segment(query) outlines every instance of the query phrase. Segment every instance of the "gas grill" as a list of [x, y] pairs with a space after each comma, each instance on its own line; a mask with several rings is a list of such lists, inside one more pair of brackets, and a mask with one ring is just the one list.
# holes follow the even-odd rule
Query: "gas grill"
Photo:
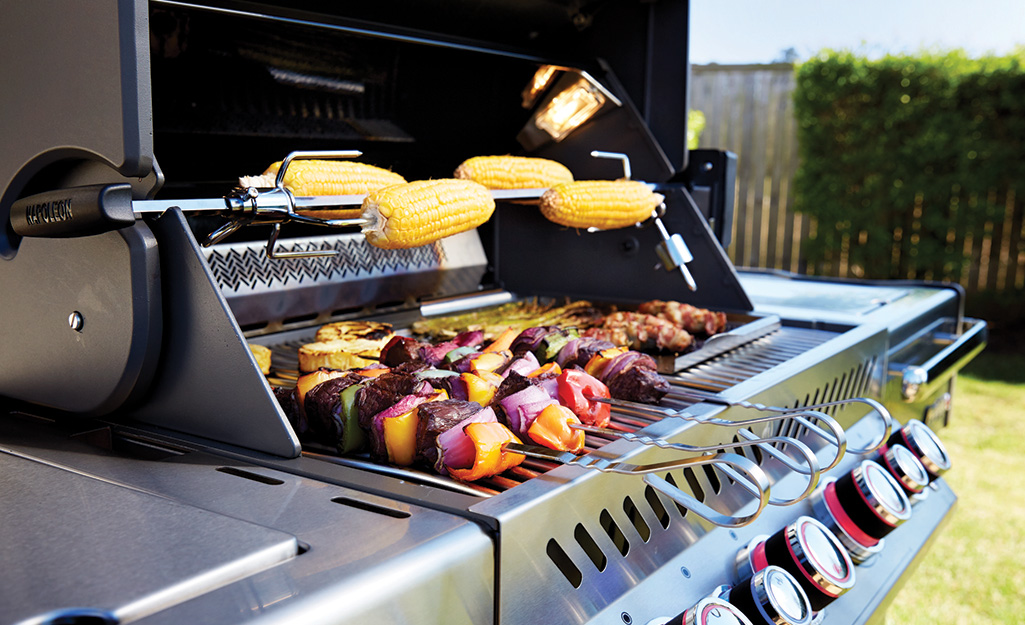
[[[687, 3], [470, 2], [365, 3], [132, 0], [80, 3], [46, 0], [11, 8], [3, 26], [3, 147], [0, 151], [0, 345], [0, 458], [2, 473], [0, 620], [6, 623], [548, 623], [663, 624], [691, 608], [690, 616], [757, 605], [793, 623], [881, 623], [887, 605], [954, 507], [957, 498], [941, 478], [950, 461], [934, 434], [949, 421], [955, 374], [986, 345], [986, 323], [963, 317], [963, 291], [948, 285], [822, 279], [734, 268], [727, 257], [732, 154], [685, 150]], [[473, 484], [301, 443], [271, 389], [296, 383], [296, 349], [328, 321], [377, 319], [406, 332], [414, 322], [531, 298], [583, 300], [628, 309], [650, 299], [676, 300], [728, 313], [728, 329], [686, 354], [660, 357], [659, 367], [672, 389], [658, 405], [616, 401], [610, 428], [589, 431], [580, 457], [529, 446], [524, 464]], [[536, 190], [494, 192], [497, 208], [488, 224], [420, 248], [384, 251], [368, 244], [353, 220], [325, 222], [302, 216], [307, 208], [358, 206], [363, 197], [296, 197], [279, 189], [236, 190], [235, 180], [285, 158], [352, 155], [418, 179], [445, 177], [470, 155], [518, 153], [560, 160], [580, 179], [634, 177], [666, 196], [663, 210], [636, 228], [591, 232], [562, 229], [539, 215]], [[576, 126], [554, 128], [544, 115], [563, 93], [589, 102], [591, 116]], [[271, 347], [273, 372], [262, 375], [246, 343]]]

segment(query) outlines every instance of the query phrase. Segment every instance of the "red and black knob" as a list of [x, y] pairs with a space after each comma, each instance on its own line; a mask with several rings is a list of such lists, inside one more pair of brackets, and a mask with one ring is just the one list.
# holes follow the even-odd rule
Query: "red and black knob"
[[764, 540], [757, 539], [737, 556], [742, 578], [747, 567], [757, 572], [771, 565], [778, 566], [788, 572], [798, 583], [807, 595], [811, 608], [816, 611], [820, 610], [850, 589], [854, 584], [855, 578], [854, 565], [848, 553], [830, 530], [819, 521], [804, 515]]
[[909, 420], [903, 427], [892, 433], [887, 442], [887, 446], [903, 445], [917, 457], [925, 468], [931, 479], [936, 479], [951, 468], [951, 459], [941, 440], [931, 428], [921, 421], [917, 420]]
[[807, 595], [796, 579], [780, 566], [769, 565], [743, 580], [729, 590], [726, 598], [731, 604], [739, 609], [756, 625], [808, 625], [813, 617], [813, 612]]
[[665, 625], [753, 625], [751, 621], [735, 606], [723, 599], [714, 597], [710, 597], [701, 600], [695, 605], [668, 621]]
[[829, 510], [843, 528], [857, 540], [867, 546], [873, 545], [911, 517], [911, 504], [902, 487], [881, 465], [871, 460], [863, 460], [857, 467], [824, 488], [824, 498]]
[[930, 481], [928, 472], [916, 455], [903, 445], [894, 445], [886, 448], [876, 461], [883, 466], [897, 482], [909, 497], [922, 493]]

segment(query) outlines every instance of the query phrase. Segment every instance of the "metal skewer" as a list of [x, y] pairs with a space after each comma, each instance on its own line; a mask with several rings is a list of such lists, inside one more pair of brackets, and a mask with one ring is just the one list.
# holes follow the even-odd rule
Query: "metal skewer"
[[[644, 482], [671, 498], [677, 503], [712, 523], [724, 527], [741, 527], [753, 522], [769, 502], [770, 497], [768, 477], [756, 463], [738, 454], [728, 453], [711, 454], [670, 461], [640, 465], [625, 463], [591, 454], [582, 457], [568, 452], [562, 452], [538, 446], [508, 443], [503, 446], [504, 450], [540, 459], [604, 472], [631, 475], [643, 475]], [[755, 496], [757, 503], [755, 511], [743, 516], [727, 515], [717, 511], [655, 474], [680, 468], [717, 465], [724, 470], [732, 470], [731, 478], [739, 472], [747, 475], [736, 482]]]
[[[752, 433], [756, 438], [727, 444], [698, 446], [681, 443], [672, 443], [662, 439], [641, 434], [578, 424], [570, 424], [571, 428], [589, 433], [621, 438], [664, 449], [669, 449], [697, 453], [719, 452], [738, 448], [756, 446], [762, 447], [767, 444], [775, 442], [795, 448], [806, 461], [807, 466], [792, 465], [786, 455], [769, 445], [774, 458], [783, 458], [788, 467], [793, 467], [795, 471], [808, 476], [808, 483], [804, 491], [797, 496], [789, 499], [770, 496], [768, 504], [779, 506], [787, 506], [795, 504], [810, 496], [818, 484], [821, 472], [816, 456], [808, 446], [793, 438], [780, 436], [764, 438], [759, 438]], [[727, 466], [722, 470], [749, 492], [756, 494], [746, 482], [744, 478]]]

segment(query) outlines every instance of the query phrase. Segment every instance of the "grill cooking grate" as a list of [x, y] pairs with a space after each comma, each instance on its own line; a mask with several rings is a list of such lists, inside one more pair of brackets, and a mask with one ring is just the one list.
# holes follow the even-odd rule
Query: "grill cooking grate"
[[[674, 387], [720, 392], [801, 355], [836, 336], [833, 332], [789, 327], [783, 327], [745, 345], [672, 376], [666, 376]], [[496, 495], [556, 468], [558, 464], [542, 460], [528, 458], [520, 465], [498, 476], [469, 484], [455, 483], [445, 478], [412, 469], [384, 466], [362, 458], [334, 458], [317, 452], [324, 450], [310, 449], [316, 457], [373, 471], [395, 475], [402, 478], [484, 497]], [[862, 363], [848, 374], [805, 397], [805, 404], [858, 394], [867, 385], [872, 363]], [[297, 349], [304, 341], [296, 340], [271, 345], [274, 366], [269, 379], [272, 386], [293, 387], [297, 376]], [[718, 493], [722, 488], [713, 471], [687, 468], [665, 476], [669, 481], [688, 485], [699, 500], [703, 501], [706, 494]], [[614, 409], [610, 429], [633, 433], [659, 420], [660, 416], [652, 411], [627, 411]], [[610, 436], [588, 433], [586, 440], [586, 454], [597, 450], [616, 439]], [[682, 410], [698, 402], [671, 393], [662, 403], [669, 409]], [[747, 455], [758, 454], [758, 449], [746, 448], [739, 451]], [[804, 432], [775, 432], [779, 435], [798, 436]], [[667, 518], [662, 510], [652, 509], [657, 518]], [[687, 509], [679, 508], [677, 512], [681, 517], [686, 515]], [[781, 427], [788, 428], [789, 421], [781, 421]], [[553, 561], [557, 561], [558, 549], [554, 549]]]

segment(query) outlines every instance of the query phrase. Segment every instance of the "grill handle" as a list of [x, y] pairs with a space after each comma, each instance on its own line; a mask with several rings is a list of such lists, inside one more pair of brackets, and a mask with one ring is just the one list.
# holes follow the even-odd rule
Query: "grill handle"
[[939, 352], [920, 365], [910, 365], [890, 371], [890, 376], [901, 376], [901, 395], [906, 402], [913, 402], [920, 397], [927, 397], [941, 384], [947, 381], [972, 359], [986, 346], [988, 339], [988, 325], [983, 319], [966, 319], [965, 324], [969, 327]]
[[13, 203], [10, 214], [10, 222], [15, 233], [24, 237], [67, 238], [94, 235], [134, 225], [135, 221], [132, 204], [132, 189], [130, 184], [114, 184], [110, 185], [94, 185], [51, 190], [21, 198]]

